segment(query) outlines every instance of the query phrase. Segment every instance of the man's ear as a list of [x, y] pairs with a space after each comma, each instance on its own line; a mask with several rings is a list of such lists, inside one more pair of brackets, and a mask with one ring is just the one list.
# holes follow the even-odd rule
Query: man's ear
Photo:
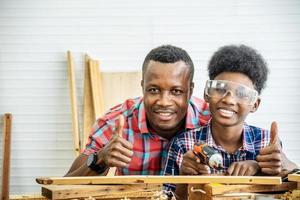
[[261, 100], [262, 99], [258, 98], [252, 107], [250, 111], [252, 113], [256, 112], [260, 104]]
[[189, 93], [190, 97], [189, 95], [190, 99], [193, 93], [194, 86], [194, 82], [191, 82], [190, 85], [190, 95]]
[[144, 95], [144, 80], [142, 78], [141, 82], [142, 92]]

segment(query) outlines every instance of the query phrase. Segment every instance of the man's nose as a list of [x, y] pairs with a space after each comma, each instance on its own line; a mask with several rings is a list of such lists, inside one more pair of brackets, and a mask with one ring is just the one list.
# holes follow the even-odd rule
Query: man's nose
[[162, 106], [166, 106], [171, 105], [171, 98], [169, 92], [162, 92], [159, 99], [157, 103], [158, 104]]

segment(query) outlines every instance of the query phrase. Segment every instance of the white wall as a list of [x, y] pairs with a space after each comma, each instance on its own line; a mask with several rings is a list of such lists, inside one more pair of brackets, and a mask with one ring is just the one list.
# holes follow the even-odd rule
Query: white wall
[[296, 162], [300, 163], [299, 145], [300, 115], [300, 80], [300, 43], [300, 2], [296, 0], [222, 0], [163, 1], [159, 0], [146, 1], [134, 0], [126, 1], [106, 0], [0, 0], [0, 113], [9, 112], [13, 113], [13, 129], [11, 179], [11, 193], [18, 194], [41, 191], [33, 179], [38, 176], [59, 176], [64, 175], [74, 158], [72, 150], [70, 105], [66, 63], [66, 52], [69, 48], [74, 53], [80, 106], [82, 105], [82, 82], [83, 56], [86, 51], [102, 61], [101, 69], [105, 71], [129, 71], [140, 70], [145, 55], [151, 48], [167, 43], [179, 46], [187, 50], [193, 58], [196, 67], [195, 76], [196, 88], [195, 95], [202, 96], [203, 83], [207, 78], [206, 66], [209, 58], [216, 49], [222, 45], [234, 43], [244, 43], [254, 47], [261, 52], [268, 62], [271, 70], [267, 88], [263, 93], [263, 102], [258, 112], [249, 117], [249, 121], [268, 129], [273, 119], [279, 123], [280, 135], [288, 156]]

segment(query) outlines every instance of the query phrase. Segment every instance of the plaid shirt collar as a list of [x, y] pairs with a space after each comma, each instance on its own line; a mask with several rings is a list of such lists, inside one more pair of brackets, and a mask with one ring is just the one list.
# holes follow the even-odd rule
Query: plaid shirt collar
[[[243, 146], [238, 149], [238, 151], [244, 151], [255, 152], [254, 142], [252, 140], [252, 134], [249, 127], [246, 123], [244, 123], [243, 130]], [[209, 121], [207, 125], [208, 127], [208, 131], [206, 140], [208, 145], [211, 146], [212, 146], [218, 149], [223, 149], [221, 150], [225, 151], [222, 147], [216, 144], [215, 141], [212, 136], [211, 129], [211, 121]]]
[[[193, 102], [191, 98], [189, 101], [187, 113], [186, 118], [186, 123], [185, 128], [186, 130], [191, 129], [199, 128], [200, 127], [200, 123], [195, 111], [194, 110]], [[148, 133], [150, 132], [147, 126], [146, 114], [144, 105], [143, 100], [142, 98], [141, 100], [138, 109], [138, 126], [141, 133]]]

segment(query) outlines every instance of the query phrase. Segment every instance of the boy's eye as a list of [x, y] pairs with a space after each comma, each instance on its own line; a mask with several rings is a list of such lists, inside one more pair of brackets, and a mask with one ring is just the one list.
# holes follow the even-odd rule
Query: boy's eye
[[177, 95], [179, 95], [183, 93], [183, 91], [178, 89], [173, 89], [172, 92], [172, 94]]
[[227, 90], [224, 88], [215, 88], [215, 91], [220, 94], [225, 94]]
[[236, 96], [239, 98], [243, 99], [244, 98], [248, 98], [248, 94], [246, 90], [242, 88], [240, 88], [236, 90]]

